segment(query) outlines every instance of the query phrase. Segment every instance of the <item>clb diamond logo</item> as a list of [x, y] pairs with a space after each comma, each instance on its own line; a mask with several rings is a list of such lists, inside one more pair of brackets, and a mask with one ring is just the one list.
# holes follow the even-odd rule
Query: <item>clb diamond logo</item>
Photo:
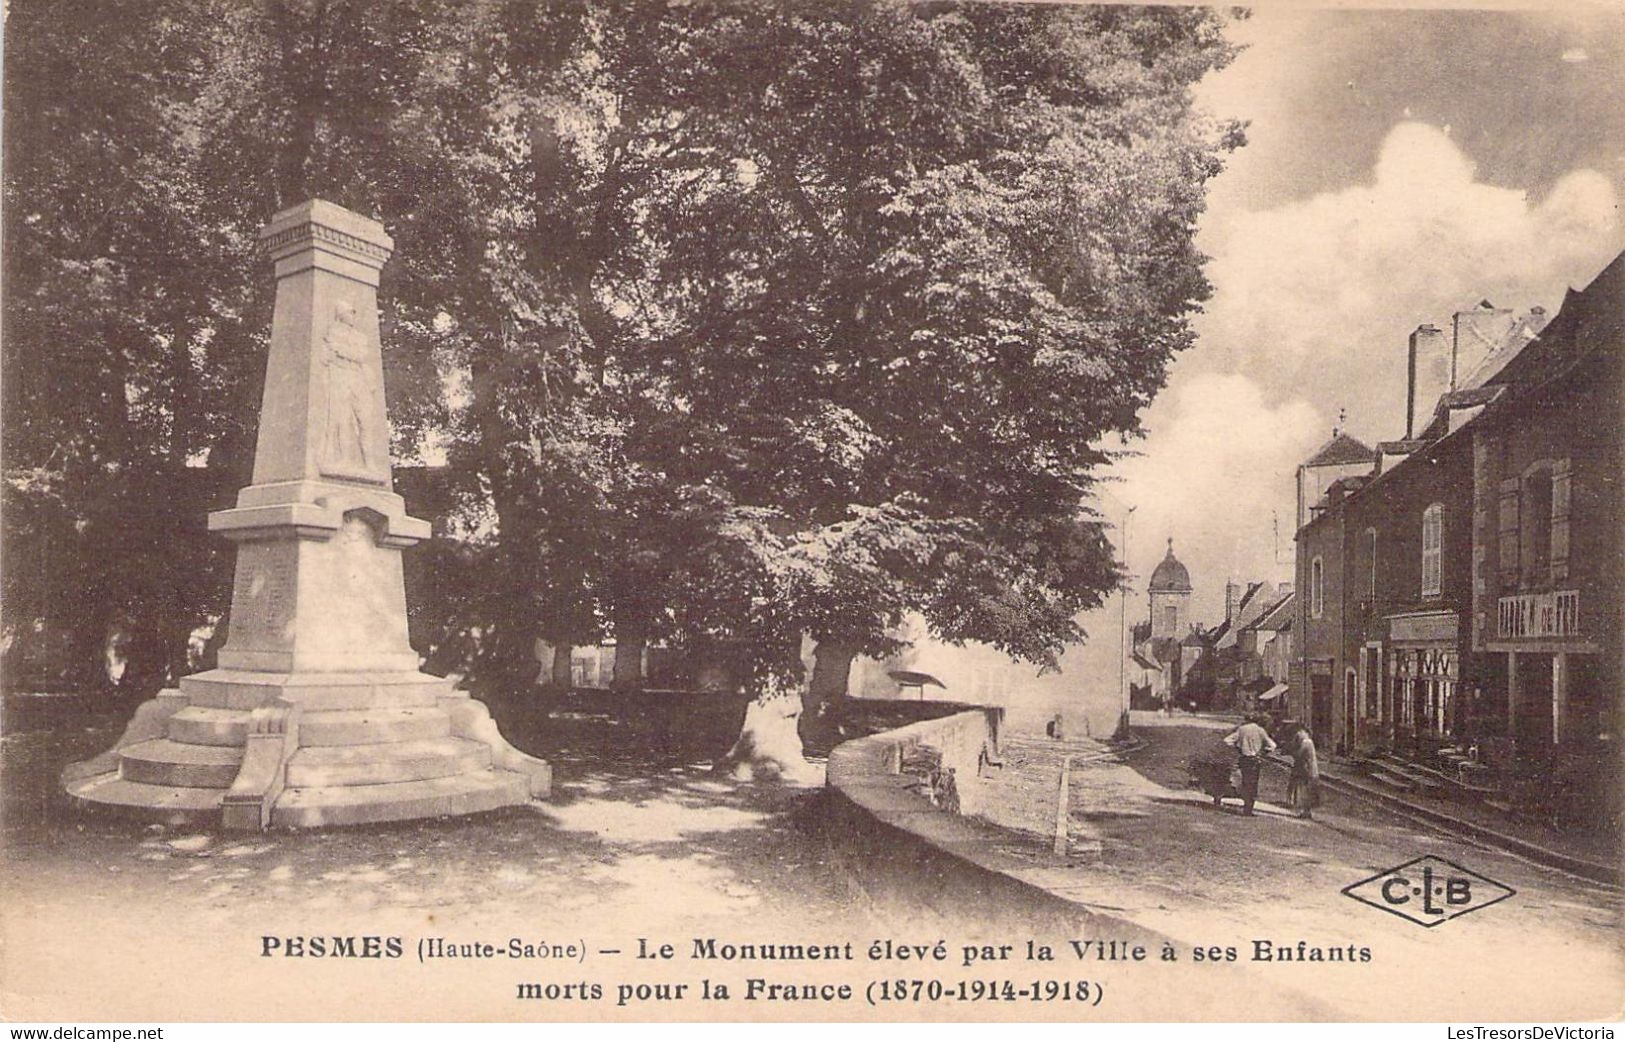
[[1512, 897], [1515, 890], [1456, 864], [1428, 854], [1345, 887], [1343, 893], [1356, 900], [1429, 928]]

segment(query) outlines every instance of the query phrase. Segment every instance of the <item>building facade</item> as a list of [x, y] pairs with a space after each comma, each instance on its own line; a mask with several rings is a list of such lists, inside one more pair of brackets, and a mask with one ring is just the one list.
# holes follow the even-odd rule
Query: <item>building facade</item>
[[1476, 545], [1471, 647], [1479, 663], [1477, 695], [1485, 703], [1485, 742], [1505, 757], [1551, 761], [1555, 772], [1588, 773], [1590, 764], [1617, 760], [1622, 688], [1621, 592], [1625, 587], [1625, 523], [1621, 513], [1625, 460], [1622, 450], [1622, 358], [1625, 354], [1625, 260], [1622, 256], [1581, 292], [1572, 293], [1539, 338], [1509, 363], [1493, 382], [1504, 391], [1477, 422], [1473, 466]]
[[1292, 622], [1295, 611], [1295, 596], [1289, 584], [1282, 584], [1273, 603], [1258, 617], [1243, 628], [1240, 643], [1245, 650], [1257, 656], [1261, 677], [1275, 683], [1287, 683], [1290, 675]]
[[[1622, 697], [1622, 591], [1625, 587], [1625, 525], [1622, 521], [1625, 414], [1625, 258], [1622, 254], [1582, 291], [1571, 293], [1550, 323], [1538, 309], [1521, 318], [1485, 303], [1455, 316], [1451, 338], [1426, 325], [1410, 337], [1406, 439], [1380, 444], [1366, 474], [1341, 473], [1308, 508], [1299, 530], [1290, 713], [1308, 724], [1322, 746], [1342, 754], [1395, 756], [1557, 819], [1565, 815], [1618, 828]], [[1304, 480], [1306, 465], [1297, 472], [1300, 496], [1319, 484]], [[1422, 406], [1444, 377], [1449, 380], [1429, 410]]]
[[1471, 610], [1472, 444], [1470, 432], [1461, 430], [1430, 441], [1373, 478], [1343, 504], [1343, 646], [1339, 658], [1336, 739], [1340, 749], [1359, 754], [1386, 747], [1416, 753], [1463, 738], [1469, 714], [1461, 695], [1464, 665], [1462, 649]]
[[1349, 666], [1345, 618], [1345, 515], [1340, 505], [1365, 479], [1349, 476], [1333, 481], [1296, 535], [1296, 610], [1293, 622], [1295, 660], [1290, 679], [1289, 714], [1308, 727], [1318, 747], [1329, 750], [1340, 747], [1348, 724], [1334, 716], [1334, 694]]

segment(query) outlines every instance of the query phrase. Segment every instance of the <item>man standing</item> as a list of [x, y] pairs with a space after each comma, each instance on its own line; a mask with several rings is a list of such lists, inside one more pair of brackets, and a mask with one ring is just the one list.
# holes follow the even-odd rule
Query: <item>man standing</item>
[[1244, 723], [1225, 738], [1224, 743], [1237, 749], [1239, 770], [1241, 775], [1241, 790], [1244, 804], [1243, 815], [1253, 816], [1257, 796], [1262, 754], [1276, 748], [1276, 744], [1265, 729], [1259, 723], [1256, 715], [1250, 715]]

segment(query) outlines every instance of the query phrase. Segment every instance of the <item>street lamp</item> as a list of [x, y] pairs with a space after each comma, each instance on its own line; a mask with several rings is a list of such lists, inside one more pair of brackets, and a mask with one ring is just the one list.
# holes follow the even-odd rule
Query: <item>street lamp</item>
[[1129, 524], [1136, 506], [1130, 506], [1124, 514], [1123, 526], [1123, 557], [1125, 572], [1119, 584], [1120, 597], [1120, 716], [1117, 731], [1118, 737], [1127, 738], [1130, 727], [1130, 700], [1127, 665], [1127, 640], [1126, 611], [1129, 574]]

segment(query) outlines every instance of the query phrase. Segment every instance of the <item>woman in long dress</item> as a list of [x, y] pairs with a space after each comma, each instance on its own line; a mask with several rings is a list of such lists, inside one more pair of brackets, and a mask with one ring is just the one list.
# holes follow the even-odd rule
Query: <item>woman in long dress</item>
[[1317, 754], [1311, 737], [1307, 730], [1299, 726], [1292, 752], [1293, 764], [1289, 779], [1289, 800], [1299, 818], [1313, 818], [1312, 810], [1319, 802], [1319, 775]]

